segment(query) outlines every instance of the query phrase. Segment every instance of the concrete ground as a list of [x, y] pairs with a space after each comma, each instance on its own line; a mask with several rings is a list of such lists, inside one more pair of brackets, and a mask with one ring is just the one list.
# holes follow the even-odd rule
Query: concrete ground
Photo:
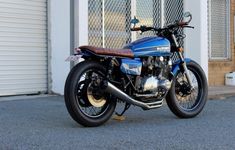
[[174, 149], [186, 150], [191, 149], [222, 149], [231, 150], [235, 149], [235, 97], [231, 97], [224, 100], [217, 100], [209, 101], [203, 111], [198, 117], [191, 119], [179, 119], [172, 114], [166, 105], [159, 109], [147, 111], [143, 111], [139, 108], [135, 107], [131, 107], [129, 111], [125, 114], [126, 120], [120, 122], [112, 119], [102, 126], [95, 128], [86, 128], [82, 127], [72, 120], [68, 114], [62, 97], [58, 96], [52, 96], [48, 97], [40, 97], [27, 99], [23, 98], [16, 101], [4, 101], [0, 102], [0, 150], [34, 150], [43, 149], [41, 150], [62, 149], [94, 150], [111, 149], [141, 149], [146, 150], [167, 149], [165, 150]]

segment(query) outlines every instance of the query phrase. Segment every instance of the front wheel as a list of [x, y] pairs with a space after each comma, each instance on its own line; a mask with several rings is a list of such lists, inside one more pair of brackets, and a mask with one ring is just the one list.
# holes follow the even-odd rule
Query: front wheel
[[106, 70], [102, 65], [96, 62], [92, 61], [84, 61], [84, 62], [77, 64], [71, 71], [67, 78], [65, 86], [64, 93], [65, 103], [68, 111], [72, 118], [81, 125], [89, 127], [93, 127], [101, 125], [107, 121], [112, 115], [115, 109], [116, 105], [116, 100], [112, 99], [110, 94], [106, 94], [100, 87], [100, 84], [104, 78]]
[[166, 101], [168, 106], [173, 113], [177, 116], [181, 118], [191, 118], [196, 116], [201, 112], [205, 105], [207, 100], [208, 92], [208, 86], [206, 77], [203, 70], [202, 69], [196, 62], [192, 61], [186, 65], [189, 71], [189, 75], [193, 84], [194, 88], [192, 90], [190, 87], [186, 77], [185, 78], [185, 74], [180, 71], [178, 71], [177, 75], [176, 75], [172, 84], [172, 86], [166, 98]]

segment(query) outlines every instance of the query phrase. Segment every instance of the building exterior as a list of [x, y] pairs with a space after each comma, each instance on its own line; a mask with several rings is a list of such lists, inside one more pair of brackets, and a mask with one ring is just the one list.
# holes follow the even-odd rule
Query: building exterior
[[47, 36], [48, 32], [47, 21], [48, 21], [47, 14], [47, 4], [46, 0], [33, 1], [11, 0], [13, 1], [3, 0], [0, 3], [0, 70], [0, 96], [31, 93], [44, 92], [48, 90], [48, 47]]
[[225, 81], [225, 74], [230, 72], [235, 71], [235, 64], [234, 37], [234, 23], [235, 5], [235, 1], [233, 0], [211, 0], [209, 4], [209, 15], [210, 19], [209, 26], [209, 31], [210, 35], [209, 40], [210, 44], [209, 51], [209, 81], [210, 85], [224, 85]]
[[[234, 0], [195, 0], [90, 0], [34, 0], [30, 1], [22, 0], [0, 0], [0, 7], [0, 96], [18, 95], [22, 94], [51, 93], [63, 94], [63, 90], [66, 77], [73, 64], [65, 61], [66, 57], [73, 53], [73, 49], [81, 45], [91, 45], [116, 48], [121, 47], [127, 43], [142, 37], [151, 35], [151, 33], [142, 35], [130, 32], [130, 19], [137, 15], [142, 24], [161, 27], [172, 21], [182, 19], [183, 12], [188, 11], [192, 12], [193, 18], [192, 25], [195, 26], [195, 30], [188, 29], [183, 32], [188, 36], [184, 42], [186, 51], [185, 54], [200, 63], [208, 76], [210, 85], [217, 85], [224, 84], [224, 73], [233, 71], [235, 68], [233, 37], [234, 5]], [[219, 28], [219, 21], [215, 19], [220, 17], [224, 21], [221, 27], [227, 28], [230, 30], [223, 30], [220, 34], [216, 34]], [[218, 4], [223, 1], [224, 7], [218, 7]], [[218, 35], [223, 35], [224, 41], [218, 39], [222, 38]], [[222, 8], [215, 12], [213, 8]], [[219, 43], [223, 47], [218, 47], [215, 43]], [[223, 15], [217, 15], [223, 12]]]

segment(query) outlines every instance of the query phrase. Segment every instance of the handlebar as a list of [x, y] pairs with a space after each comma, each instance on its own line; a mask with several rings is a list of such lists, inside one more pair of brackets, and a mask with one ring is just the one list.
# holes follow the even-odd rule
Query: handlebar
[[139, 26], [141, 27], [137, 27], [131, 28], [131, 31], [139, 31], [143, 32], [152, 30], [153, 31], [159, 31], [163, 29], [151, 27], [143, 26]]
[[178, 22], [171, 24], [170, 24], [166, 27], [162, 28], [158, 28], [143, 26], [131, 28], [131, 31], [139, 31], [143, 32], [150, 31], [155, 31], [160, 32], [164, 30], [178, 28], [195, 28], [191, 26], [188, 26], [189, 23], [187, 22], [180, 21], [182, 22]]

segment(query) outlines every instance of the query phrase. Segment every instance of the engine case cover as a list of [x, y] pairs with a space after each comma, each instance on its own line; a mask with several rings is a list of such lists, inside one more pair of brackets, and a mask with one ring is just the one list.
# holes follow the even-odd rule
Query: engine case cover
[[142, 67], [142, 61], [141, 63], [140, 59], [136, 58], [137, 59], [122, 59], [121, 62], [122, 60], [121, 66], [120, 68], [123, 73], [131, 75], [141, 75]]
[[153, 77], [149, 77], [142, 80], [142, 84], [143, 92], [149, 91], [153, 92], [157, 92], [158, 90], [158, 83], [159, 81], [156, 77], [152, 76]]

